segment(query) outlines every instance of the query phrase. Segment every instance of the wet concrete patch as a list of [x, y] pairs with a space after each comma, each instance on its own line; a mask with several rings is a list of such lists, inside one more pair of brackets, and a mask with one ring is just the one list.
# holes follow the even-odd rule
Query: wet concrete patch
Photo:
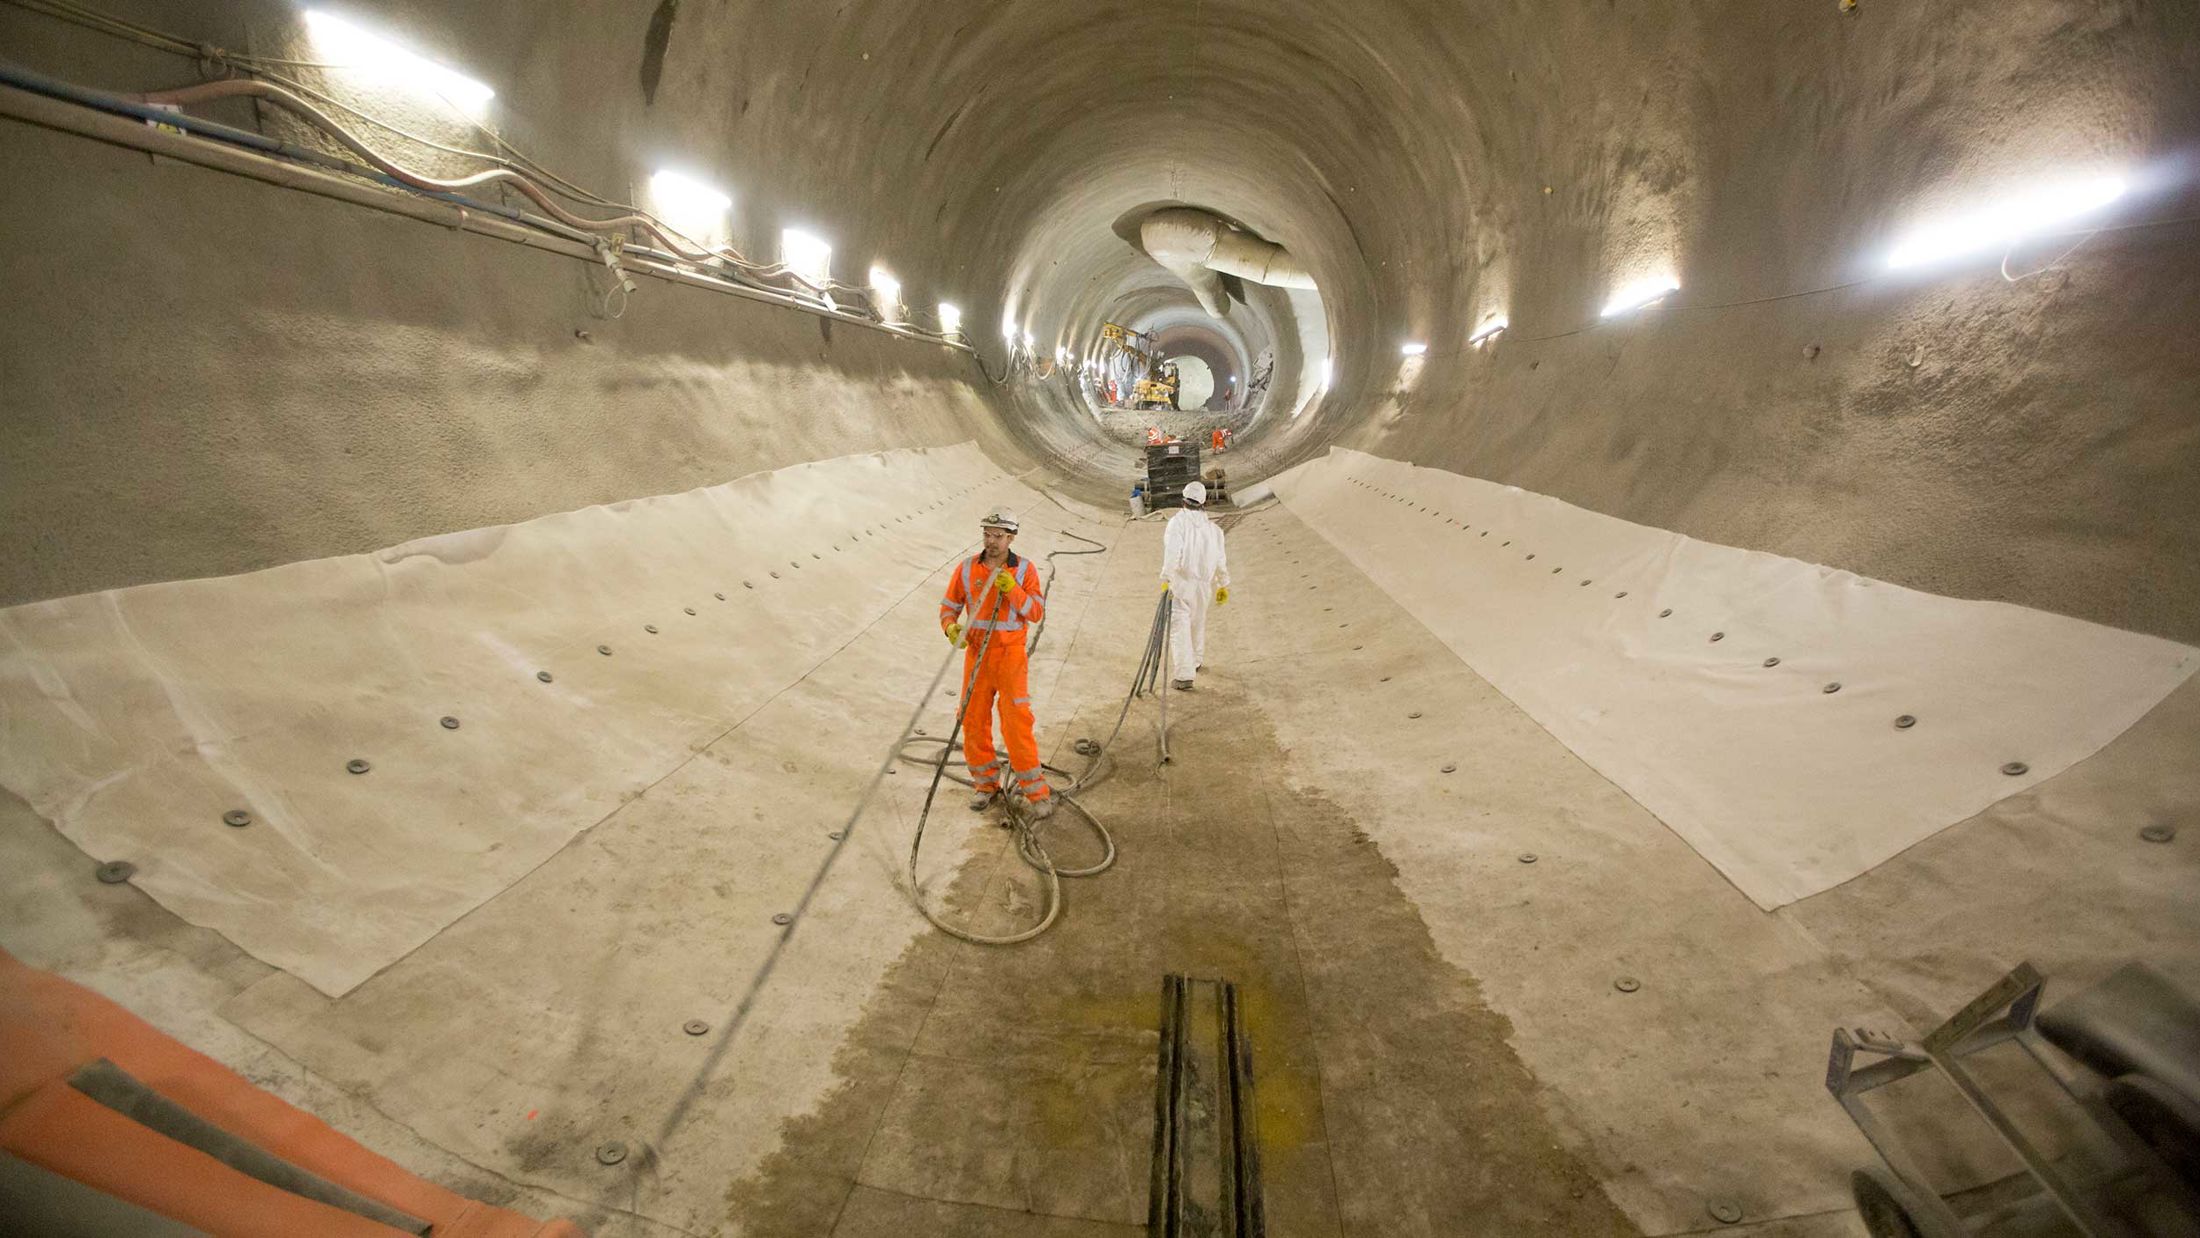
[[[1046, 1226], [1100, 1224], [1095, 1233], [1136, 1232], [1146, 1213], [1159, 979], [1164, 972], [1226, 977], [1240, 985], [1256, 1075], [1256, 1120], [1271, 1233], [1587, 1235], [1635, 1233], [1549, 1124], [1534, 1080], [1510, 1051], [1508, 1022], [1483, 1006], [1474, 981], [1442, 961], [1389, 864], [1340, 807], [1315, 793], [1282, 789], [1282, 754], [1266, 720], [1221, 666], [1172, 706], [1174, 765], [1160, 770], [1136, 737], [1124, 740], [1117, 774], [1088, 795], [1123, 847], [1116, 870], [1071, 885], [1062, 923], [1029, 946], [992, 950], [929, 936], [911, 946], [835, 1061], [843, 1083], [817, 1112], [788, 1123], [780, 1151], [726, 1197], [745, 1234], [877, 1233], [894, 1219], [948, 1217], [946, 1233], [1055, 1233]], [[952, 914], [984, 915], [1012, 875], [979, 861], [967, 863], [947, 897]], [[907, 1039], [913, 1001], [927, 1009]]]

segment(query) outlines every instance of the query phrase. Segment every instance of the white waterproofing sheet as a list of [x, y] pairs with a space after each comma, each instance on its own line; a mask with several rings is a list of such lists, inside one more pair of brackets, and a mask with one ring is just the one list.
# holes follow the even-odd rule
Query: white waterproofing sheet
[[[834, 459], [750, 476], [724, 485], [415, 541], [382, 552], [303, 562], [240, 576], [133, 587], [0, 610], [0, 780], [96, 859], [134, 862], [136, 883], [167, 908], [336, 997], [499, 892], [808, 673], [914, 590], [936, 588], [953, 558], [971, 548], [985, 507], [1044, 502], [969, 445]], [[543, 908], [547, 946], [558, 908]], [[249, 825], [224, 824], [233, 809], [249, 814]]]
[[1337, 448], [1276, 478], [1279, 497], [1473, 668], [1589, 764], [1655, 814], [1766, 910], [1842, 884], [1940, 830], [2091, 755], [2130, 726], [2194, 672], [2200, 652], [2181, 644], [2013, 605], [1938, 596], [1787, 558], [1707, 543], [1578, 508], [1545, 495]]

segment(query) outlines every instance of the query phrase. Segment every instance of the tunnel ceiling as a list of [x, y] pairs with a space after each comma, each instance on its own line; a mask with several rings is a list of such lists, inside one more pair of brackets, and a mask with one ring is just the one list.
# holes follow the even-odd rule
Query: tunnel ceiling
[[[949, 299], [998, 380], [1004, 315], [1033, 337], [1036, 356], [1088, 351], [1101, 320], [1171, 325], [1193, 304], [1182, 285], [1124, 238], [1124, 220], [1172, 204], [1209, 210], [1288, 248], [1318, 282], [1319, 296], [1250, 285], [1219, 330], [1249, 357], [1274, 348], [1273, 404], [1304, 415], [1267, 418], [1245, 435], [1240, 469], [1272, 472], [1338, 443], [1508, 482], [1645, 523], [1867, 571], [1906, 583], [2190, 631], [2200, 568], [2180, 567], [2174, 602], [2130, 584], [2112, 601], [2054, 564], [2070, 558], [2019, 496], [2044, 492], [2117, 534], [2127, 580], [2135, 557], [2177, 560], [2142, 524], [2192, 510], [2193, 470], [2132, 480], [2055, 469], [2119, 435], [2106, 409], [2189, 406], [2192, 367], [2136, 343], [2200, 295], [2190, 236], [2166, 228], [2104, 236], [2048, 280], [2001, 282], [1991, 263], [1890, 278], [1877, 259], [1920, 212], [2069, 169], [2133, 168], [2133, 218], [2200, 213], [2189, 164], [2200, 137], [2200, 9], [2156, 0], [1891, 3], [1538, 4], [1525, 0], [1179, 0], [1131, 6], [853, 0], [825, 18], [807, 5], [357, 2], [351, 11], [495, 86], [498, 131], [578, 184], [626, 198], [659, 166], [689, 168], [731, 192], [733, 241], [768, 258], [788, 225], [828, 238], [840, 280], [884, 262], [919, 308]], [[1073, 384], [1014, 376], [977, 387], [1016, 450], [1076, 475], [1102, 440]], [[298, 10], [277, 0], [117, 3], [117, 11], [216, 47], [295, 48]], [[42, 69], [120, 89], [196, 79], [189, 60], [52, 39], [52, 22], [8, 10], [11, 30], [39, 32]], [[1618, 285], [1669, 274], [1682, 286], [1663, 306], [1611, 323], [1597, 312]], [[2003, 441], [2053, 441], [2044, 453], [1994, 452], [1971, 437], [1989, 422]], [[1919, 493], [1960, 537], [1915, 538]], [[1471, 333], [1502, 316], [1511, 326], [1491, 348], [1468, 348]], [[1405, 342], [1428, 345], [1408, 380], [1399, 358]]]

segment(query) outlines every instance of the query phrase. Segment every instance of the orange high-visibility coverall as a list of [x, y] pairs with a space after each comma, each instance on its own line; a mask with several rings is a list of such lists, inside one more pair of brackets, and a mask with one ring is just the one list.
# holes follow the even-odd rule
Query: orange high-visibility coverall
[[1029, 691], [1026, 633], [1044, 617], [1043, 587], [1033, 563], [1010, 552], [1002, 569], [1010, 572], [1015, 583], [1009, 594], [1001, 595], [993, 583], [995, 574], [977, 555], [959, 564], [950, 576], [939, 611], [942, 630], [966, 612], [972, 616], [966, 623], [964, 681], [969, 684], [962, 721], [964, 754], [976, 791], [999, 791], [1001, 762], [993, 746], [993, 706], [997, 696], [1010, 769], [1023, 796], [1035, 803], [1052, 795], [1042, 770]]

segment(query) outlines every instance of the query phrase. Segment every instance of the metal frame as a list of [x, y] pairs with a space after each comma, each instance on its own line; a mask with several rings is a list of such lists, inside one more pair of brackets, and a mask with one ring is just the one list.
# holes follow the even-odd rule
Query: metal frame
[[[1967, 1058], [2013, 1040], [2089, 1117], [2092, 1129], [2081, 1133], [2100, 1150], [2121, 1157], [2125, 1166], [2176, 1192], [2189, 1209], [2194, 1201], [2160, 1159], [2104, 1102], [2089, 1077], [2060, 1067], [2034, 1023], [2045, 981], [2029, 962], [2022, 963], [1914, 1046], [1862, 1030], [1834, 1030], [1825, 1084], [1891, 1171], [1916, 1193], [1926, 1221], [1960, 1235], [1973, 1232], [1924, 1177], [1915, 1160], [1863, 1101], [1864, 1094], [1924, 1071], [1939, 1071], [2014, 1154], [2061, 1212], [2086, 1238], [2144, 1238], [2141, 1231], [2104, 1211], [2100, 1204], [2109, 1190], [2134, 1176], [2128, 1172], [2110, 1173], [2089, 1181], [2075, 1181], [2058, 1168], [1995, 1104], [1969, 1070]], [[1856, 1066], [1858, 1053], [1875, 1054], [1879, 1060]]]

